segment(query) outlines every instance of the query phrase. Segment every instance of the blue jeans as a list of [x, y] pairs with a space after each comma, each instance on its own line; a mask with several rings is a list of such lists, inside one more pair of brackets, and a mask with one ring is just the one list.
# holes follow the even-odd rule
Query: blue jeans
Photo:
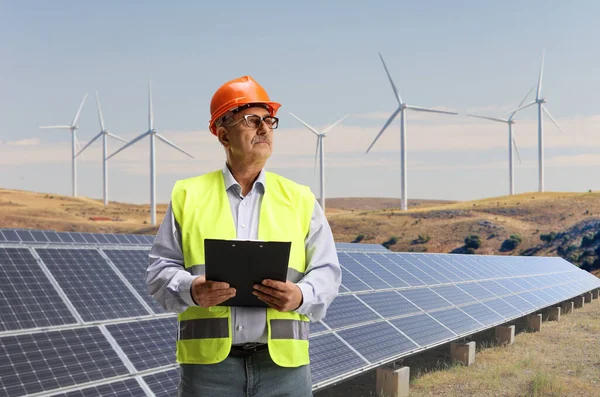
[[262, 350], [246, 358], [234, 357], [229, 357], [220, 363], [203, 365], [199, 364], [182, 364], [180, 370], [180, 379], [177, 397], [312, 397], [312, 383], [309, 365], [294, 368], [280, 367], [271, 360], [268, 350]]

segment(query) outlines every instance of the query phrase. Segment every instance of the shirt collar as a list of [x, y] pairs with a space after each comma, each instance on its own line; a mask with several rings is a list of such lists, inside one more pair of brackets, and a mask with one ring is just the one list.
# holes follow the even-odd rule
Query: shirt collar
[[[236, 180], [229, 169], [226, 163], [222, 170], [223, 178], [224, 176], [225, 189], [228, 190], [235, 185], [241, 194], [241, 186]], [[266, 173], [263, 167], [257, 179], [254, 183], [252, 190], [256, 188], [261, 187], [263, 192], [263, 194], [266, 187]]]

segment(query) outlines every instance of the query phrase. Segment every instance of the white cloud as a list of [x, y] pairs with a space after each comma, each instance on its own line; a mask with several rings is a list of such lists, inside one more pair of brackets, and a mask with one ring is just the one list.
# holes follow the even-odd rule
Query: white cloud
[[40, 139], [38, 138], [28, 138], [28, 139], [6, 142], [5, 144], [13, 146], [31, 146], [40, 145]]

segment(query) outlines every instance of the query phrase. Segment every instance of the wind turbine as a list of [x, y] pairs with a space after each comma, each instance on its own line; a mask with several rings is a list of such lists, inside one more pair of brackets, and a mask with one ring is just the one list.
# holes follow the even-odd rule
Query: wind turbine
[[72, 153], [72, 196], [75, 197], [77, 196], [77, 180], [76, 157], [76, 146], [80, 146], [79, 145], [76, 135], [76, 130], [80, 128], [77, 124], [81, 111], [86, 100], [88, 94], [86, 93], [83, 98], [77, 112], [70, 125], [39, 126], [42, 129], [66, 129], [71, 131], [71, 135], [72, 137], [71, 141]]
[[103, 142], [103, 165], [102, 169], [103, 171], [103, 194], [104, 206], [108, 206], [108, 190], [107, 181], [108, 177], [107, 172], [107, 139], [109, 136], [120, 141], [127, 143], [128, 141], [112, 133], [105, 129], [105, 127], [102, 113], [98, 93], [96, 90], [96, 98], [98, 114], [101, 129], [99, 133], [91, 140], [78, 152], [76, 156], [79, 156], [85, 150], [95, 141], [102, 136]]
[[153, 112], [151, 83], [149, 78], [148, 83], [148, 119], [149, 125], [148, 130], [137, 137], [119, 149], [114, 153], [110, 155], [107, 159], [111, 158], [117, 154], [141, 140], [147, 137], [150, 137], [150, 188], [151, 210], [151, 224], [156, 226], [156, 181], [155, 158], [155, 138], [157, 138], [175, 149], [192, 158], [195, 158], [193, 156], [177, 146], [161, 135], [157, 131], [154, 127]]
[[[508, 137], [509, 171], [509, 194], [512, 195], [514, 194], [514, 166], [513, 151], [516, 151], [520, 163], [521, 159], [518, 150], [513, 130], [514, 118], [516, 112], [513, 111], [507, 119], [484, 116], [472, 114], [467, 114], [468, 116], [483, 119], [504, 123], [508, 124]], [[521, 107], [528, 97], [534, 87], [533, 85], [532, 87], [517, 107]]]
[[406, 109], [423, 112], [457, 115], [459, 113], [438, 110], [410, 105], [402, 101], [401, 97], [393, 81], [381, 54], [382, 53], [378, 53], [395, 95], [398, 102], [399, 106], [392, 114], [365, 153], [368, 153], [373, 146], [386, 129], [400, 113], [401, 148], [401, 210], [407, 210], [407, 170], [406, 147]]
[[561, 132], [566, 133], [558, 124], [546, 108], [544, 104], [548, 101], [541, 96], [543, 69], [545, 57], [545, 52], [543, 52], [542, 60], [539, 75], [535, 100], [519, 107], [511, 112], [513, 114], [533, 105], [538, 104], [538, 160], [539, 192], [544, 192], [544, 147], [543, 124], [543, 116], [542, 112], [546, 112], [545, 113]]
[[315, 167], [316, 169], [317, 157], [319, 157], [320, 167], [320, 197], [319, 202], [324, 212], [325, 210], [325, 184], [324, 180], [325, 176], [324, 171], [324, 159], [323, 138], [325, 138], [330, 130], [349, 116], [349, 113], [328, 127], [320, 133], [314, 128], [303, 121], [294, 114], [290, 112], [290, 115], [297, 119], [301, 123], [307, 128], [311, 131], [317, 136], [317, 140], [315, 156]]

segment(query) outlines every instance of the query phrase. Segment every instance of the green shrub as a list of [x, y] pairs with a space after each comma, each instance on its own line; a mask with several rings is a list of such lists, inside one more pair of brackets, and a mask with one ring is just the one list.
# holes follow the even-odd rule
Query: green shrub
[[364, 234], [358, 234], [354, 240], [353, 239], [352, 243], [358, 243], [365, 239], [365, 238]]
[[522, 239], [520, 235], [518, 234], [511, 234], [510, 237], [510, 239], [517, 241], [519, 244], [522, 243]]
[[421, 234], [416, 238], [418, 239], [413, 240], [413, 243], [416, 244], [424, 244], [430, 241], [431, 237], [429, 235], [425, 234]]
[[470, 247], [466, 247], [468, 248], [465, 248], [464, 253], [467, 254], [475, 254], [475, 249]]
[[586, 256], [581, 263], [581, 269], [588, 271], [590, 271], [594, 269], [594, 263], [596, 260], [596, 258], [592, 256]]
[[592, 233], [586, 233], [583, 237], [581, 243], [581, 247], [587, 247], [591, 245], [594, 241], [595, 235]]
[[511, 251], [515, 249], [519, 244], [519, 240], [518, 242], [516, 239], [511, 238], [504, 240], [504, 241], [501, 246], [501, 251]]
[[546, 242], [552, 242], [556, 237], [557, 233], [555, 232], [551, 232], [549, 233], [540, 235], [540, 240]]
[[480, 248], [481, 244], [481, 240], [480, 236], [476, 235], [470, 235], [465, 238], [465, 247], [468, 248], [476, 249]]
[[392, 245], [396, 244], [398, 241], [398, 237], [394, 236], [391, 236], [388, 240], [382, 243], [382, 244], [385, 248], [389, 248]]

